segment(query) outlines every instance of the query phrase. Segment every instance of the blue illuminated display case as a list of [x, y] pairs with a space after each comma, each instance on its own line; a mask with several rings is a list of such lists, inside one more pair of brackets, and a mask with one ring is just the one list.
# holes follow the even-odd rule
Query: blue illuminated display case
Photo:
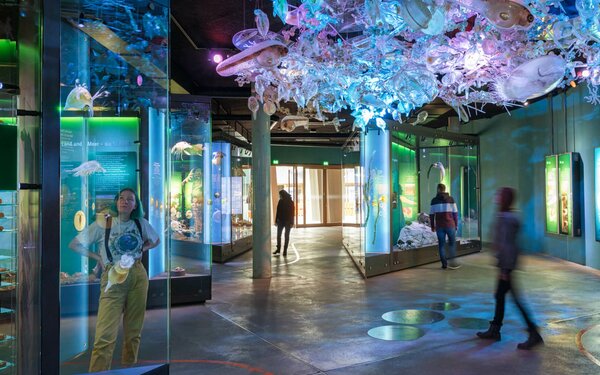
[[247, 148], [243, 148], [225, 141], [215, 141], [212, 145], [212, 174], [211, 178], [212, 190], [212, 233], [211, 237], [213, 261], [221, 263], [252, 249], [252, 224], [251, 195], [252, 190], [251, 179], [251, 151]]
[[478, 138], [418, 127], [389, 123], [394, 127], [392, 131], [369, 127], [365, 131], [357, 132], [348, 139], [343, 149], [344, 186], [342, 199], [350, 212], [346, 216], [353, 220], [344, 220], [342, 230], [343, 244], [359, 269], [367, 277], [437, 261], [439, 260], [436, 234], [431, 231], [428, 220], [431, 199], [436, 195], [438, 183], [444, 183], [456, 202], [459, 215], [459, 225], [457, 235], [457, 256], [481, 250], [479, 218], [478, 173]]

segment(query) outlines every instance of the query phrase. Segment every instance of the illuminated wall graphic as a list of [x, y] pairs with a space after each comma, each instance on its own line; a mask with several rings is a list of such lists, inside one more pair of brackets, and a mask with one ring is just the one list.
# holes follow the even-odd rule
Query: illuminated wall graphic
[[563, 154], [546, 156], [545, 161], [545, 189], [546, 231], [550, 233], [574, 236], [581, 236], [581, 202], [582, 198], [581, 165], [581, 156], [577, 153], [565, 153]]
[[573, 233], [572, 222], [572, 206], [573, 202], [572, 191], [572, 177], [571, 158], [571, 154], [561, 154], [558, 158], [558, 176], [559, 184], [559, 230], [560, 234], [570, 235]]
[[594, 170], [595, 174], [594, 189], [594, 197], [596, 204], [596, 210], [595, 214], [596, 218], [596, 241], [600, 241], [600, 147], [595, 149], [594, 158]]
[[558, 202], [558, 184], [557, 155], [550, 155], [545, 158], [545, 187], [546, 201], [545, 205], [546, 213], [546, 232], [551, 233], [558, 234], [558, 215], [559, 211]]

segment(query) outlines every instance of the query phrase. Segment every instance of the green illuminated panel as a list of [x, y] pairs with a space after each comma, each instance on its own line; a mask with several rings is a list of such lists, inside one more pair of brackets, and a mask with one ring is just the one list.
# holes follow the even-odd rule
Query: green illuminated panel
[[17, 58], [16, 46], [16, 42], [6, 39], [0, 39], [0, 64], [3, 65], [11, 64], [16, 64]]
[[545, 201], [546, 209], [546, 231], [549, 233], [553, 233], [558, 234], [558, 215], [559, 211], [558, 202], [558, 186], [557, 163], [557, 155], [552, 155], [545, 158], [545, 181], [546, 203]]
[[569, 235], [573, 234], [572, 221], [572, 207], [573, 203], [572, 194], [572, 175], [571, 154], [562, 154], [558, 156], [558, 175], [559, 187], [558, 191], [559, 199], [559, 233]]

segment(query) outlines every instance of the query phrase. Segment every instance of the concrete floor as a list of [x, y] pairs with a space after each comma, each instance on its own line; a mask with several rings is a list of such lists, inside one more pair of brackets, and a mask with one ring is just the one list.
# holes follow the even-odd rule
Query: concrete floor
[[[213, 299], [202, 305], [176, 307], [171, 310], [171, 373], [181, 375], [267, 374], [286, 375], [324, 374], [337, 375], [368, 374], [600, 374], [600, 272], [559, 260], [542, 256], [523, 256], [521, 268], [516, 274], [524, 299], [540, 327], [546, 345], [530, 352], [518, 351], [515, 346], [527, 337], [517, 310], [509, 298], [501, 342], [488, 342], [475, 338], [476, 328], [456, 328], [455, 322], [461, 318], [474, 318], [484, 322], [492, 318], [494, 306], [493, 295], [496, 271], [491, 255], [487, 251], [460, 258], [463, 267], [458, 270], [441, 270], [437, 263], [363, 280], [341, 244], [341, 228], [315, 228], [311, 229], [293, 229], [288, 258], [272, 257], [273, 277], [269, 280], [252, 280], [252, 253], [247, 253], [223, 265], [215, 264], [213, 270]], [[425, 334], [415, 341], [385, 341], [368, 336], [368, 331], [376, 326], [395, 325], [382, 319], [383, 313], [403, 309], [428, 310], [429, 303], [450, 302], [460, 306], [457, 310], [441, 311], [445, 318], [435, 323], [419, 325]], [[167, 355], [164, 340], [168, 316], [165, 310], [154, 309], [147, 311], [140, 352], [140, 366], [164, 361]], [[64, 365], [60, 374], [84, 373], [90, 358], [88, 352]], [[89, 317], [90, 339], [93, 335], [94, 317]], [[119, 368], [119, 348], [116, 349], [114, 368]]]
[[[439, 374], [600, 374], [600, 272], [552, 258], [533, 256], [523, 256], [521, 271], [516, 272], [525, 300], [539, 325], [546, 342], [545, 346], [530, 352], [516, 351], [516, 344], [526, 337], [518, 312], [509, 298], [502, 342], [485, 342], [474, 337], [476, 329], [455, 328], [450, 322], [457, 318], [491, 319], [494, 307], [493, 294], [496, 271], [489, 251], [460, 258], [463, 266], [460, 270], [441, 270], [438, 263], [363, 280], [341, 245], [341, 228], [292, 229], [292, 247], [287, 258], [273, 257], [273, 277], [269, 280], [252, 280], [251, 253], [243, 255], [224, 265], [215, 265], [213, 271], [213, 299], [204, 305], [179, 307], [172, 309], [172, 358], [171, 373], [176, 374]], [[425, 309], [433, 302], [450, 302], [460, 305], [459, 309], [443, 312], [445, 320], [419, 326], [426, 334], [415, 341], [389, 341], [372, 338], [366, 333], [372, 328], [392, 324], [381, 319], [385, 312], [402, 309]]]

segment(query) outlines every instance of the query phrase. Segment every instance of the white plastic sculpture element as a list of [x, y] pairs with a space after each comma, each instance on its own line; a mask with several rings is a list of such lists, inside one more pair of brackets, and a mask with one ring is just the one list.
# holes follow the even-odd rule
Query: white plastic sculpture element
[[418, 0], [403, 0], [400, 9], [402, 15], [404, 20], [409, 26], [413, 31], [417, 31], [427, 29], [431, 20], [433, 15], [427, 6], [424, 1]]
[[267, 16], [263, 11], [259, 9], [255, 9], [254, 12], [255, 16], [255, 20], [257, 27], [259, 33], [261, 37], [266, 38], [270, 27], [269, 20]]
[[102, 97], [106, 97], [111, 94], [107, 91], [101, 91], [105, 88], [102, 85], [99, 90], [92, 96], [88, 90], [86, 84], [81, 84], [77, 78], [75, 87], [71, 90], [66, 99], [64, 110], [70, 111], [75, 110], [80, 110], [89, 111], [91, 116], [93, 113], [93, 103], [95, 99]]
[[278, 65], [281, 58], [287, 54], [288, 49], [284, 44], [277, 40], [268, 40], [259, 43], [225, 60], [219, 64], [216, 69], [217, 73], [222, 76], [231, 76], [243, 71], [261, 67], [266, 68], [272, 68]]
[[562, 82], [566, 68], [566, 63], [563, 58], [550, 54], [525, 62], [512, 71], [507, 79], [500, 82], [496, 85], [496, 89], [503, 100], [523, 102], [546, 94], [555, 89]]
[[109, 271], [107, 284], [104, 292], [106, 293], [112, 285], [124, 283], [123, 282], [127, 279], [129, 272], [135, 261], [134, 258], [128, 255], [123, 255], [120, 259]]

